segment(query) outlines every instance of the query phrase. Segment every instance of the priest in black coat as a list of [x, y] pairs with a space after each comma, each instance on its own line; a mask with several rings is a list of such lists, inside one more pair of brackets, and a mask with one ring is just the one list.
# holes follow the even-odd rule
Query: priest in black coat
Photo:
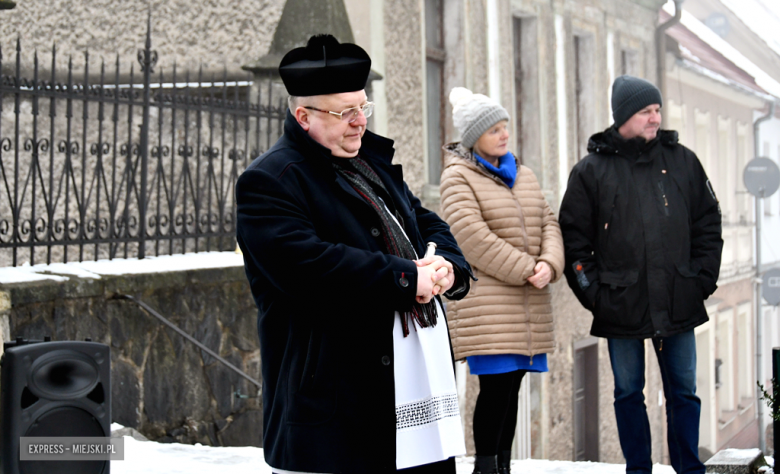
[[[393, 141], [366, 130], [366, 118], [374, 110], [364, 91], [370, 67], [370, 57], [357, 45], [340, 43], [330, 35], [313, 36], [306, 47], [291, 50], [281, 62], [279, 72], [290, 96], [283, 137], [244, 171], [237, 183], [237, 239], [244, 256], [246, 273], [257, 305], [262, 367], [265, 458], [275, 473], [455, 473], [454, 456], [462, 453], [462, 434], [451, 428], [460, 424], [446, 321], [439, 295], [459, 300], [468, 292], [471, 270], [444, 221], [423, 207], [404, 182], [401, 165], [393, 164]], [[430, 242], [436, 244], [435, 255], [423, 257]], [[399, 394], [425, 394], [398, 401]]]

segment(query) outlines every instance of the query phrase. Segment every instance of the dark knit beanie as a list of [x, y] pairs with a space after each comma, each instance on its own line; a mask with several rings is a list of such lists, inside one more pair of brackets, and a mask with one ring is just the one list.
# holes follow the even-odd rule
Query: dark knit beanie
[[615, 79], [612, 88], [612, 94], [611, 101], [613, 113], [614, 124], [617, 129], [628, 120], [636, 113], [649, 105], [656, 104], [663, 105], [660, 90], [654, 85], [646, 80], [628, 75], [623, 75]]

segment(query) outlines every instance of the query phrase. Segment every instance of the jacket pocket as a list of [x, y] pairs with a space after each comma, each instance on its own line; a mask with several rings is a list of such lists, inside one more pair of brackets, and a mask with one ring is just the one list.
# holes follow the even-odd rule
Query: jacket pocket
[[320, 343], [320, 339], [316, 333], [313, 330], [310, 334], [303, 370], [299, 384], [299, 391], [305, 391], [313, 386], [317, 368], [319, 356]]
[[329, 361], [323, 359], [323, 335], [320, 331], [312, 330], [306, 344], [298, 346], [301, 351], [305, 346], [305, 358], [302, 353], [296, 366], [291, 367], [288, 380], [289, 388], [289, 398], [288, 419], [290, 423], [305, 424], [313, 424], [325, 422], [332, 418], [336, 409], [336, 392], [333, 388], [333, 379], [334, 375], [326, 366]]
[[698, 270], [688, 262], [684, 262], [675, 264], [676, 272], [674, 276], [674, 281], [672, 305], [671, 317], [672, 321], [680, 322], [691, 318], [697, 310], [701, 308], [703, 303], [703, 293]]
[[630, 270], [626, 271], [599, 271], [599, 289], [597, 294], [594, 314], [597, 319], [613, 327], [636, 328], [641, 322], [643, 315], [643, 311], [638, 311], [637, 304], [639, 296], [637, 286], [639, 274], [637, 270]]
[[614, 228], [613, 221], [617, 215], [616, 210], [618, 195], [617, 188], [608, 188], [605, 198], [603, 202], [605, 204], [603, 213], [600, 217], [600, 221], [598, 223], [598, 230], [600, 249], [608, 249], [611, 231], [610, 227]]
[[602, 286], [607, 285], [613, 290], [619, 287], [628, 287], [634, 285], [638, 279], [638, 270], [630, 270], [619, 272], [613, 271], [609, 272], [605, 271], [603, 272], [599, 272], [599, 281]]

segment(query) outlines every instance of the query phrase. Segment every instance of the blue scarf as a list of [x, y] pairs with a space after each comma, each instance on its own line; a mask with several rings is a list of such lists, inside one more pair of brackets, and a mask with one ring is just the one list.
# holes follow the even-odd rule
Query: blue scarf
[[473, 153], [476, 159], [482, 164], [491, 172], [499, 177], [510, 188], [512, 188], [516, 179], [517, 173], [517, 164], [515, 158], [511, 152], [508, 152], [499, 158], [499, 167], [497, 168], [487, 161], [475, 153]]

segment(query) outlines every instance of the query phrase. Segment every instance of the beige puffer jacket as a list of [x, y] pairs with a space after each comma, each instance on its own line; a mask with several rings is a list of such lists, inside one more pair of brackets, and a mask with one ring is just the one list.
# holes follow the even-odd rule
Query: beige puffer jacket
[[440, 189], [442, 218], [451, 226], [451, 230], [478, 280], [472, 283], [470, 292], [463, 300], [447, 302], [449, 329], [456, 361], [474, 355], [511, 353], [531, 356], [554, 351], [553, 317], [549, 284], [541, 290], [526, 282], [538, 261], [548, 262], [553, 272], [552, 281], [556, 281], [563, 275], [564, 253], [562, 238], [556, 217], [544, 198], [536, 178], [529, 168], [518, 165], [518, 174], [512, 189], [478, 162], [468, 150], [456, 143], [444, 146], [446, 154]]

